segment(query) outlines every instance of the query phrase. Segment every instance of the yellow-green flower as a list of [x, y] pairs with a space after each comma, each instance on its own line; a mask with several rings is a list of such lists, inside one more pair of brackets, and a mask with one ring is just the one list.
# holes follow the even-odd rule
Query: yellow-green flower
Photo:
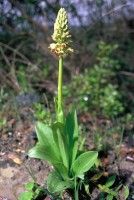
[[52, 52], [56, 53], [57, 55], [62, 56], [65, 54], [68, 54], [73, 52], [73, 50], [70, 45], [72, 41], [71, 41], [70, 37], [71, 39], [70, 31], [68, 25], [68, 21], [66, 11], [64, 8], [61, 8], [58, 13], [55, 24], [54, 25], [54, 32], [52, 36], [52, 39], [57, 43], [54, 43], [50, 44], [49, 48], [50, 48]]

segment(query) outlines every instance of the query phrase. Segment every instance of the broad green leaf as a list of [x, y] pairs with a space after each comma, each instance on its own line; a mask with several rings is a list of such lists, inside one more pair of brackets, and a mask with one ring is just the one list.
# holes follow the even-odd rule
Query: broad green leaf
[[32, 200], [33, 198], [33, 193], [31, 192], [25, 192], [20, 195], [19, 200]]
[[28, 182], [25, 186], [26, 190], [32, 190], [34, 187], [34, 182]]
[[53, 123], [52, 127], [54, 140], [56, 145], [57, 145], [57, 146], [60, 152], [59, 143], [58, 145], [59, 141], [58, 140], [57, 129], [60, 129], [61, 132], [64, 132], [64, 125], [63, 124], [59, 122], [54, 122], [56, 123]]
[[83, 138], [82, 141], [80, 141], [79, 151], [83, 151], [84, 146], [86, 141], [86, 138]]
[[37, 122], [35, 128], [36, 128], [36, 132], [39, 142], [39, 143], [43, 145], [45, 142], [46, 144], [46, 142], [51, 144], [52, 141], [53, 143], [53, 134], [52, 129], [47, 126], [43, 123], [41, 122]]
[[69, 188], [73, 188], [73, 183], [70, 181], [64, 181], [60, 175], [55, 171], [54, 171], [50, 173], [47, 178], [47, 182], [48, 190], [53, 193], [63, 192], [65, 189]]
[[75, 175], [78, 177], [82, 176], [82, 175], [90, 169], [94, 164], [98, 156], [98, 152], [94, 151], [90, 151], [85, 153], [84, 153], [79, 156], [74, 162], [72, 166], [72, 169]]
[[56, 171], [60, 174], [64, 181], [65, 180], [70, 180], [69, 173], [68, 172], [68, 168], [65, 167], [62, 162], [60, 163], [56, 163], [58, 162], [54, 163], [53, 162], [53, 166], [55, 170]]
[[70, 168], [75, 159], [77, 154], [78, 148], [78, 127], [77, 118], [76, 111], [72, 111], [71, 113], [68, 113], [66, 120], [66, 134], [68, 137], [68, 148], [69, 156], [69, 160]]
[[50, 148], [48, 144], [43, 145], [37, 144], [36, 146], [29, 150], [28, 155], [30, 157], [37, 158], [42, 160], [46, 160], [51, 163], [51, 164], [55, 162], [59, 162], [58, 158], [56, 156], [55, 151], [54, 153], [53, 149]]
[[107, 181], [105, 185], [105, 187], [109, 188], [110, 187], [114, 184], [116, 177], [115, 175], [114, 175], [110, 177]]
[[128, 198], [129, 194], [129, 190], [128, 186], [125, 186], [124, 192], [124, 196], [125, 200]]
[[57, 145], [56, 145], [54, 140], [53, 133], [52, 129], [41, 122], [37, 122], [36, 125], [36, 131], [39, 142], [39, 144], [44, 145], [48, 145], [49, 147], [49, 148], [53, 149], [53, 152], [54, 150], [56, 156], [59, 158], [59, 152], [57, 148]]
[[57, 122], [53, 124], [53, 130], [55, 142], [57, 144], [60, 154], [60, 158], [61, 156], [63, 164], [67, 169], [68, 167], [68, 158], [67, 145], [67, 141], [66, 141], [67, 139], [65, 133], [64, 125], [62, 123], [58, 122]]
[[106, 200], [113, 200], [114, 196], [110, 194], [108, 194]]
[[63, 123], [64, 125], [65, 119], [65, 118], [63, 110], [60, 106], [60, 108], [58, 108], [58, 102], [57, 98], [54, 98], [55, 108], [56, 115], [57, 121]]
[[37, 145], [31, 149], [28, 154], [31, 157], [38, 158], [42, 160], [46, 160], [51, 164], [52, 164], [54, 168], [63, 178], [63, 179], [67, 180], [69, 179], [68, 174], [68, 169], [66, 168], [65, 167], [62, 162], [58, 161], [54, 155], [54, 152], [52, 151], [51, 150], [48, 145], [46, 149], [45, 146], [39, 145]]

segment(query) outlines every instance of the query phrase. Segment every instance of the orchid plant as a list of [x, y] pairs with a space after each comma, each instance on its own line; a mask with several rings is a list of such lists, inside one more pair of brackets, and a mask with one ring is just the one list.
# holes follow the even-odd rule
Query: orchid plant
[[61, 194], [65, 190], [70, 188], [74, 190], [74, 199], [76, 200], [80, 199], [78, 193], [80, 180], [84, 180], [84, 174], [94, 165], [96, 161], [98, 156], [98, 152], [94, 151], [90, 151], [83, 153], [79, 154], [78, 143], [78, 138], [79, 136], [78, 131], [78, 127], [76, 111], [71, 111], [65, 117], [63, 106], [62, 92], [63, 66], [63, 58], [65, 54], [73, 53], [73, 49], [71, 47], [71, 42], [72, 44], [70, 32], [68, 25], [68, 20], [66, 12], [64, 8], [60, 8], [56, 21], [54, 25], [54, 32], [51, 38], [56, 42], [49, 45], [49, 49], [50, 48], [52, 52], [56, 54], [59, 58], [59, 63], [58, 86], [58, 99], [55, 99], [56, 119], [57, 120], [50, 125], [47, 125], [41, 122], [37, 122], [35, 126], [36, 127], [36, 131], [38, 142], [28, 153], [29, 157], [37, 158], [39, 159], [48, 161], [52, 165], [54, 169], [47, 177], [47, 184], [48, 190], [52, 193]]

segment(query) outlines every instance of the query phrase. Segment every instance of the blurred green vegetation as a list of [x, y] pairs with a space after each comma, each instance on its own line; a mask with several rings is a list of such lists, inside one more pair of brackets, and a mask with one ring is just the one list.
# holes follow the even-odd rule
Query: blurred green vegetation
[[77, 109], [82, 109], [86, 111], [94, 113], [96, 115], [102, 115], [110, 117], [115, 116], [122, 114], [125, 108], [122, 101], [121, 102], [122, 98], [121, 92], [118, 91], [118, 86], [114, 79], [115, 77], [116, 79], [116, 70], [121, 68], [119, 64], [117, 59], [112, 58], [112, 55], [113, 51], [117, 49], [117, 45], [108, 45], [101, 41], [98, 45], [98, 51], [96, 56], [97, 62], [93, 67], [89, 69], [85, 68], [84, 72], [78, 75], [73, 77], [71, 82], [68, 86], [64, 86], [64, 94], [66, 98], [69, 97], [72, 99], [74, 105], [77, 105]]

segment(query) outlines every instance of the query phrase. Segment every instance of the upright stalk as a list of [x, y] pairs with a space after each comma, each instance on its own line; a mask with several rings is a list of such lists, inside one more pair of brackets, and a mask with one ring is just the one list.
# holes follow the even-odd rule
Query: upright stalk
[[58, 105], [57, 120], [62, 123], [63, 123], [65, 122], [63, 108], [62, 92], [62, 85], [63, 79], [62, 81], [63, 77], [63, 57], [61, 54], [59, 57], [59, 66], [58, 81]]
[[59, 67], [58, 82], [58, 110], [62, 109], [63, 104], [62, 103], [62, 86], [63, 72], [63, 58], [61, 55], [59, 58]]
[[52, 37], [55, 42], [55, 43], [50, 44], [49, 48], [50, 48], [52, 52], [56, 54], [59, 58], [59, 67], [58, 84], [58, 102], [56, 101], [55, 100], [56, 108], [57, 121], [63, 123], [65, 122], [63, 110], [62, 90], [62, 86], [63, 70], [63, 56], [69, 54], [73, 52], [73, 50], [71, 47], [71, 38], [70, 31], [68, 25], [68, 20], [66, 12], [67, 11], [63, 8], [61, 8], [58, 13], [54, 26], [54, 32], [52, 36]]
[[75, 199], [73, 200], [79, 200], [78, 191], [77, 179], [75, 175], [74, 182], [75, 187], [74, 191], [74, 195]]

